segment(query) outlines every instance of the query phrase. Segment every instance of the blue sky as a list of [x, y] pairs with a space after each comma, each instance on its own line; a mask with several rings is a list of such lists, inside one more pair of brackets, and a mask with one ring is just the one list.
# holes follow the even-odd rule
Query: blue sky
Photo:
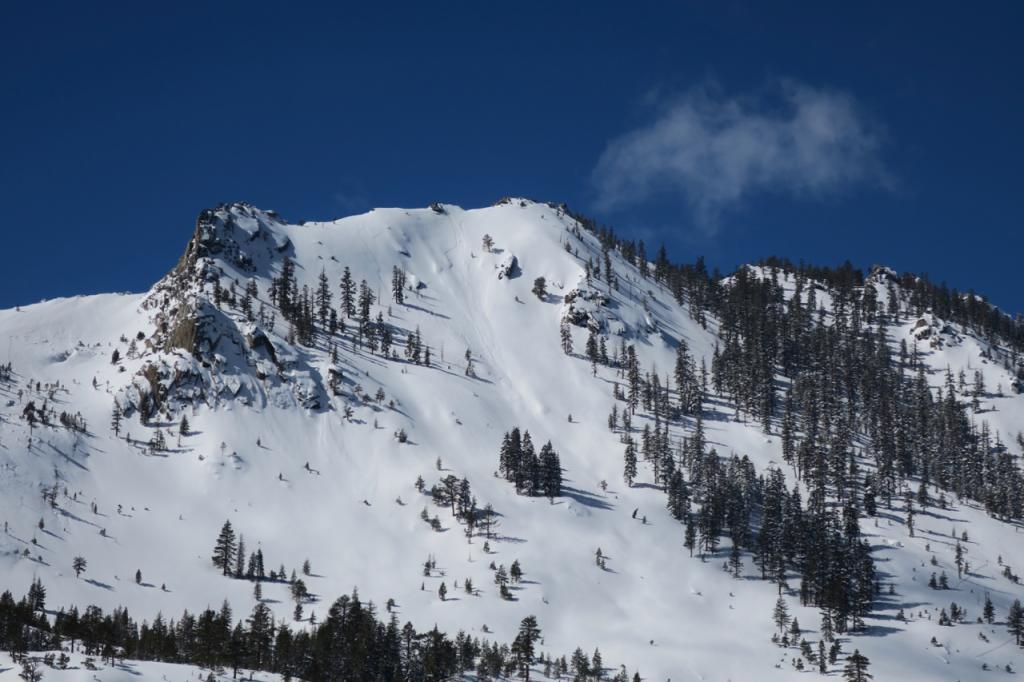
[[675, 259], [690, 261], [699, 254], [723, 270], [771, 254], [823, 264], [887, 264], [982, 293], [1010, 312], [1024, 311], [1019, 266], [1024, 247], [1022, 154], [1024, 150], [1024, 53], [1018, 35], [1024, 14], [1021, 3], [760, 3], [474, 3], [300, 6], [223, 2], [199, 4], [23, 3], [4, 7], [0, 60], [0, 194], [4, 259], [0, 307], [62, 295], [145, 289], [172, 266], [183, 249], [199, 209], [224, 201], [245, 200], [297, 220], [335, 217], [377, 206], [423, 206], [434, 200], [479, 207], [507, 194], [561, 201], [653, 246], [663, 241]]

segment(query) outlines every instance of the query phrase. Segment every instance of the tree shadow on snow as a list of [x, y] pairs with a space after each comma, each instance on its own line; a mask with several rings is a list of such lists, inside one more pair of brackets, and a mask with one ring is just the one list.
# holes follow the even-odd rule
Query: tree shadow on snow
[[135, 669], [133, 665], [122, 662], [114, 665], [117, 670], [136, 676], [142, 676], [142, 673]]
[[52, 443], [47, 442], [46, 445], [57, 454], [64, 458], [68, 462], [76, 466], [85, 471], [89, 471], [88, 467], [82, 464], [58, 448], [51, 444]]
[[[953, 523], [963, 524], [967, 523], [967, 520], [962, 518], [956, 518], [939, 513], [937, 512], [940, 511], [946, 511], [939, 508], [928, 507], [924, 509], [919, 509], [915, 512], [920, 516], [923, 516], [931, 518], [939, 519]], [[932, 511], [933, 509], [937, 509], [938, 511]]]
[[436, 312], [429, 309], [407, 302], [402, 305], [411, 309], [420, 311], [435, 317], [438, 317], [446, 320], [451, 319], [449, 316], [442, 313]]
[[562, 492], [562, 496], [567, 497], [579, 503], [589, 507], [605, 510], [611, 510], [615, 507], [592, 493], [563, 485]]
[[90, 578], [86, 578], [85, 582], [98, 587], [105, 589], [112, 592], [114, 588], [110, 585], [97, 580]]
[[867, 625], [861, 630], [856, 633], [862, 636], [875, 637], [882, 637], [898, 633], [903, 631], [903, 628], [897, 628], [883, 625], [871, 624], [872, 625]]

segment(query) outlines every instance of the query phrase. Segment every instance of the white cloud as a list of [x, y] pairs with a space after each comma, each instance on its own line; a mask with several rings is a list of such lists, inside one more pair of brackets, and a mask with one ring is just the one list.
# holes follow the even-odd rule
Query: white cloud
[[662, 105], [655, 121], [611, 141], [599, 160], [592, 177], [600, 208], [617, 209], [657, 196], [680, 192], [693, 211], [695, 222], [708, 231], [714, 230], [722, 213], [756, 193], [781, 193], [797, 196], [822, 196], [865, 183], [888, 187], [893, 183], [878, 157], [881, 140], [876, 127], [862, 114], [852, 98], [841, 92], [818, 89], [790, 80], [780, 80], [755, 95], [727, 97], [709, 85], [698, 88]]

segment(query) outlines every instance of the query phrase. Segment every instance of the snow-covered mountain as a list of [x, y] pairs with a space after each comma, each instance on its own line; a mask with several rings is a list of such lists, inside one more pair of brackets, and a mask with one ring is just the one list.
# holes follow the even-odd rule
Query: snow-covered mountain
[[[727, 531], [714, 554], [686, 549], [684, 527], [667, 506], [660, 463], [641, 458], [633, 485], [624, 482], [624, 440], [668, 428], [667, 449], [680, 469], [700, 421], [707, 449], [760, 477], [775, 469], [810, 502], [809, 477], [783, 451], [786, 394], [800, 376], [768, 360], [776, 403], [766, 407], [769, 424], [737, 394], [709, 380], [697, 410], [678, 410], [677, 357], [684, 342], [698, 384], [699, 367], [722, 374], [745, 321], [706, 302], [745, 290], [750, 280], [771, 282], [781, 309], [805, 308], [808, 328], [847, 327], [849, 290], [873, 317], [855, 322], [864, 339], [882, 338], [894, 358], [904, 349], [908, 383], [919, 373], [936, 397], [964, 372], [970, 388], [957, 387], [975, 430], [991, 440], [992, 468], [1001, 453], [1019, 469], [1024, 398], [1018, 391], [1019, 352], [1001, 335], [947, 319], [902, 277], [881, 267], [839, 294], [833, 281], [766, 265], [746, 267], [714, 285], [706, 300], [654, 273], [660, 266], [596, 233], [562, 206], [515, 199], [474, 211], [444, 204], [422, 209], [381, 209], [331, 222], [289, 223], [274, 213], [240, 203], [204, 210], [179, 264], [148, 292], [66, 298], [0, 311], [0, 341], [6, 340], [10, 373], [0, 382], [0, 587], [21, 596], [37, 577], [47, 589], [46, 608], [124, 605], [137, 620], [219, 607], [226, 597], [240, 619], [255, 605], [254, 581], [227, 577], [210, 561], [215, 542], [227, 519], [250, 553], [260, 549], [267, 573], [283, 566], [288, 579], [262, 581], [262, 602], [295, 630], [322, 619], [336, 597], [356, 590], [382, 611], [390, 598], [400, 622], [511, 643], [524, 616], [536, 615], [544, 638], [537, 649], [558, 656], [599, 648], [610, 678], [624, 666], [648, 680], [788, 680], [819, 673], [806, 652], [771, 641], [779, 586], [763, 579], [752, 540], [731, 567]], [[840, 634], [842, 654], [825, 668], [837, 675], [855, 648], [868, 657], [876, 680], [968, 680], [1024, 668], [1024, 656], [1006, 627], [1007, 612], [1024, 591], [1012, 576], [1024, 566], [1020, 515], [950, 488], [934, 470], [924, 486], [934, 503], [914, 510], [912, 532], [902, 488], [918, 493], [920, 468], [903, 477], [890, 506], [881, 487], [876, 515], [859, 508], [860, 535], [869, 542], [879, 587], [861, 629]], [[539, 448], [550, 441], [561, 465], [561, 491], [550, 496], [521, 494], [499, 469], [503, 436], [518, 426]], [[492, 529], [477, 521], [474, 533], [429, 491], [449, 475], [467, 481], [478, 510], [493, 506]], [[851, 489], [878, 472], [878, 425], [851, 419]], [[797, 578], [781, 593], [817, 654], [820, 609], [801, 603]], [[629, 368], [616, 360], [634, 355], [648, 399], [638, 398], [629, 433], [608, 415], [629, 413]], [[515, 562], [524, 574], [502, 599], [494, 570]], [[290, 579], [295, 570], [310, 592], [297, 623]], [[968, 612], [959, 625], [938, 624], [953, 602]], [[987, 595], [995, 607], [995, 623], [976, 623]], [[588, 359], [588, 342], [603, 345], [608, 361]], [[929, 588], [931, 573], [946, 573], [949, 590]], [[756, 536], [765, 515], [756, 502], [749, 521]], [[352, 310], [341, 299], [346, 271], [352, 282]], [[656, 419], [661, 386], [673, 408]], [[958, 544], [970, 566], [963, 572], [955, 565]], [[80, 576], [71, 567], [76, 556], [88, 561]], [[899, 439], [897, 457], [912, 447]]]

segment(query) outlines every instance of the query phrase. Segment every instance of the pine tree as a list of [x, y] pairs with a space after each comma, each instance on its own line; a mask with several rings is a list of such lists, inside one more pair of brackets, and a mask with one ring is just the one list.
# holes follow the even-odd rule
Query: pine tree
[[820, 630], [823, 641], [831, 642], [834, 637], [833, 620], [829, 609], [823, 608], [821, 611], [821, 625]]
[[577, 648], [572, 655], [571, 660], [571, 668], [575, 674], [574, 680], [587, 680], [590, 675], [590, 662], [588, 658], [581, 648]]
[[514, 560], [510, 568], [509, 572], [509, 576], [513, 584], [517, 584], [521, 581], [523, 574], [521, 567], [518, 560]]
[[358, 303], [359, 313], [360, 328], [363, 334], [367, 333], [369, 324], [371, 319], [371, 307], [375, 301], [375, 296], [372, 289], [369, 286], [366, 280], [361, 280], [359, 287]]
[[627, 436], [624, 457], [624, 465], [623, 476], [624, 480], [629, 487], [632, 487], [637, 474], [637, 459], [635, 442], [632, 437]]
[[844, 679], [848, 682], [866, 682], [874, 677], [867, 672], [869, 663], [869, 659], [856, 650], [847, 658], [847, 662], [843, 672]]
[[604, 275], [610, 291], [618, 288], [616, 278], [611, 264], [610, 253], [610, 249], [606, 244], [603, 248]]
[[696, 526], [692, 516], [688, 516], [686, 520], [684, 536], [684, 546], [689, 552], [689, 556], [692, 557], [696, 544], [697, 537]]
[[223, 575], [229, 575], [236, 550], [235, 535], [229, 520], [224, 523], [216, 541], [212, 556], [212, 560], [213, 564], [222, 570]]
[[46, 590], [39, 577], [33, 579], [28, 592], [27, 599], [29, 605], [32, 611], [42, 612], [45, 608]]
[[343, 317], [354, 319], [355, 315], [355, 285], [348, 266], [345, 266], [340, 283], [341, 296], [340, 300], [341, 304], [341, 310]]
[[776, 626], [780, 632], [784, 631], [789, 621], [788, 608], [783, 597], [780, 595], [777, 600], [776, 604], [773, 611], [773, 618]]
[[233, 574], [235, 578], [240, 579], [246, 576], [246, 568], [245, 564], [246, 558], [246, 548], [243, 535], [239, 534], [235, 552], [235, 558]]
[[585, 349], [586, 358], [591, 362], [594, 367], [594, 371], [596, 372], [596, 364], [601, 360], [599, 351], [599, 347], [596, 333], [592, 328], [588, 334]]
[[508, 583], [508, 574], [503, 564], [498, 567], [498, 568], [495, 574], [494, 582], [500, 588], [504, 588]]
[[543, 276], [535, 278], [531, 291], [539, 300], [543, 301], [547, 297], [546, 284], [546, 280]]
[[318, 282], [315, 297], [315, 301], [319, 318], [322, 327], [326, 328], [332, 309], [331, 305], [332, 299], [328, 278], [324, 269], [322, 269], [318, 277]]
[[518, 634], [512, 644], [511, 651], [514, 658], [516, 669], [520, 678], [526, 681], [530, 680], [530, 667], [534, 660], [536, 643], [540, 638], [541, 632], [536, 617], [531, 615], [524, 618], [521, 622]]
[[547, 498], [553, 502], [554, 498], [562, 495], [562, 473], [559, 455], [553, 448], [549, 440], [540, 450], [540, 465], [541, 491]]
[[1007, 626], [1009, 631], [1014, 637], [1017, 645], [1024, 645], [1024, 607], [1019, 599], [1015, 599], [1009, 610], [1007, 620]]
[[76, 556], [73, 560], [72, 566], [74, 573], [75, 571], [76, 578], [80, 577], [80, 574], [84, 572], [87, 566], [87, 562], [85, 558], [81, 556]]
[[116, 436], [119, 435], [122, 418], [122, 411], [117, 401], [115, 400], [112, 408], [111, 427]]
[[391, 287], [392, 285], [392, 293], [395, 303], [400, 305], [404, 303], [404, 291], [406, 283], [406, 272], [397, 266], [393, 266]]
[[247, 621], [249, 626], [248, 637], [249, 648], [252, 655], [252, 667], [256, 669], [263, 668], [265, 659], [269, 658], [274, 632], [274, 619], [269, 607], [262, 601], [256, 603], [250, 616]]

